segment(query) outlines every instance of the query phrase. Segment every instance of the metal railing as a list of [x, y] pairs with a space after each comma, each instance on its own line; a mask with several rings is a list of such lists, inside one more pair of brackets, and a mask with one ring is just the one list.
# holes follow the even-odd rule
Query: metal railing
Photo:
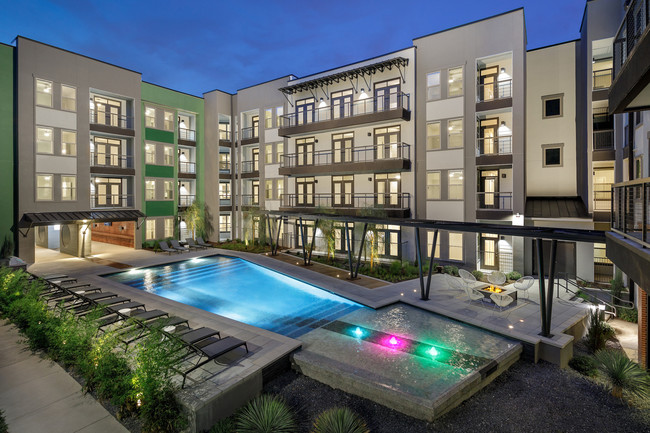
[[502, 136], [504, 137], [499, 137], [477, 138], [476, 156], [491, 155], [512, 155], [512, 136]]
[[182, 173], [195, 174], [196, 172], [196, 163], [194, 162], [183, 161], [179, 161], [179, 172]]
[[484, 210], [512, 211], [512, 202], [513, 192], [477, 192], [477, 209]]
[[399, 159], [410, 160], [410, 145], [403, 143], [391, 143], [380, 145], [374, 145], [335, 150], [326, 150], [316, 151], [310, 154], [302, 153], [284, 154], [282, 158], [280, 167], [291, 167], [311, 165], [317, 166], [344, 163], [350, 163], [367, 162]]
[[593, 90], [605, 89], [609, 88], [611, 85], [613, 77], [613, 68], [603, 69], [604, 70], [593, 71]]
[[224, 171], [230, 171], [231, 169], [231, 163], [228, 161], [220, 161], [219, 164], [219, 170]]
[[612, 187], [612, 183], [594, 183], [593, 188], [594, 211], [611, 211]]
[[191, 141], [196, 141], [196, 131], [191, 129], [179, 128], [178, 133], [179, 133], [178, 137], [180, 140]]
[[242, 131], [242, 140], [258, 138], [259, 136], [259, 127], [245, 127], [247, 128], [242, 128], [241, 133]]
[[100, 195], [96, 194], [91, 196], [91, 208], [132, 208], [134, 205], [134, 196], [130, 194], [112, 194]]
[[646, 178], [615, 184], [612, 188], [612, 202], [611, 225], [612, 231], [618, 232], [626, 237], [637, 241], [646, 247], [650, 247], [649, 225], [650, 207], [650, 178]]
[[195, 202], [196, 198], [196, 195], [179, 195], [179, 199], [178, 206], [181, 207], [187, 207], [191, 205]]
[[283, 128], [292, 127], [301, 125], [364, 115], [400, 109], [404, 109], [410, 112], [410, 95], [402, 92], [396, 92], [381, 96], [373, 97], [341, 104], [319, 108], [307, 108], [301, 112], [297, 112], [281, 116]]
[[125, 129], [134, 129], [132, 116], [121, 115], [103, 110], [90, 109], [90, 124], [96, 124], [117, 127]]
[[563, 272], [559, 272], [555, 278], [556, 294], [556, 298], [560, 298], [560, 289], [564, 289], [565, 294], [570, 293], [575, 297], [579, 297], [590, 303], [595, 307], [603, 306], [603, 313], [617, 318], [617, 307], [611, 303], [606, 301], [595, 295], [584, 290], [578, 283], [578, 278], [574, 275]]
[[632, 52], [640, 40], [646, 28], [650, 22], [650, 0], [633, 0], [627, 10], [621, 25], [614, 39], [613, 49], [614, 53], [613, 61], [614, 77], [617, 77]]
[[219, 140], [222, 141], [231, 141], [231, 131], [229, 131], [219, 130]]
[[614, 150], [614, 130], [603, 130], [599, 131], [593, 131], [593, 150]]
[[477, 102], [482, 102], [503, 99], [512, 97], [512, 79], [505, 80], [500, 80], [492, 83], [482, 84], [477, 84]]
[[338, 194], [328, 193], [316, 193], [314, 194], [284, 194], [282, 202], [284, 207], [343, 207], [357, 209], [373, 207], [377, 207], [389, 209], [410, 209], [410, 193], [387, 193], [383, 194], [375, 193], [342, 193]]
[[100, 167], [121, 168], [125, 169], [129, 168], [133, 168], [133, 156], [129, 155], [114, 154], [108, 153], [103, 153], [91, 152], [91, 165], [94, 167]]
[[254, 172], [259, 171], [259, 161], [257, 160], [246, 160], [241, 162], [241, 172], [244, 173], [250, 173]]
[[259, 195], [251, 194], [243, 194], [239, 197], [241, 197], [241, 205], [244, 206], [259, 206]]

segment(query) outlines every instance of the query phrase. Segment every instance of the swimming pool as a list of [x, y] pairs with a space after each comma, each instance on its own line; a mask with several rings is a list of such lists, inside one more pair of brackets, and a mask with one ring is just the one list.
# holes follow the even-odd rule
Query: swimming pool
[[367, 308], [357, 303], [319, 288], [239, 258], [223, 256], [209, 256], [163, 265], [137, 269], [103, 276], [108, 279], [188, 305], [290, 337], [295, 338], [360, 308]]

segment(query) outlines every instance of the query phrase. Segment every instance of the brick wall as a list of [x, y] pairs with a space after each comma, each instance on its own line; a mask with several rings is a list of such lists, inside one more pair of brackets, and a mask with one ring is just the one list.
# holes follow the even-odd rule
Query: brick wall
[[639, 316], [638, 337], [639, 359], [640, 364], [646, 369], [650, 368], [647, 364], [648, 356], [648, 307], [649, 309], [648, 300], [648, 294], [643, 290], [639, 288], [638, 293], [638, 304]]

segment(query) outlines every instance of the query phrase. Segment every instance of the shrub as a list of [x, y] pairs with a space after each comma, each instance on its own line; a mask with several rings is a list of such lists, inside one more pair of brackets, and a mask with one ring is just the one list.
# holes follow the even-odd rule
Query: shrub
[[638, 323], [638, 311], [636, 308], [630, 309], [623, 308], [619, 308], [618, 310], [617, 308], [617, 317], [622, 320], [633, 323]]
[[224, 419], [220, 420], [210, 429], [208, 433], [236, 433], [236, 423], [232, 416]]
[[585, 344], [592, 353], [604, 348], [607, 341], [615, 335], [614, 329], [602, 319], [601, 312], [595, 308], [590, 311], [589, 320], [589, 324], [586, 337], [585, 335]]
[[516, 271], [511, 271], [513, 272], [509, 272], [506, 276], [508, 280], [515, 281], [521, 278], [522, 278], [522, 274]]
[[569, 366], [581, 374], [587, 376], [591, 377], [596, 376], [598, 370], [598, 366], [596, 362], [592, 357], [588, 356], [576, 356], [569, 361]]
[[5, 237], [0, 248], [0, 259], [5, 259], [10, 257], [13, 253], [14, 248], [13, 241], [10, 237], [6, 236]]
[[353, 412], [346, 408], [332, 408], [321, 413], [316, 419], [312, 431], [314, 433], [370, 433], [364, 421]]
[[470, 273], [479, 281], [482, 280], [482, 279], [484, 275], [480, 270], [474, 270]]
[[237, 420], [237, 433], [292, 433], [297, 431], [295, 422], [290, 409], [281, 397], [264, 394], [254, 399], [245, 406], [240, 413]]
[[98, 328], [95, 322], [86, 317], [78, 318], [64, 310], [59, 316], [50, 329], [50, 333], [48, 337], [50, 341], [52, 356], [66, 365], [74, 366], [83, 361], [88, 355], [92, 346], [92, 338], [96, 335]]
[[621, 399], [624, 390], [635, 396], [644, 398], [650, 395], [650, 376], [640, 366], [629, 359], [625, 353], [621, 351], [601, 350], [596, 353], [595, 356], [601, 370], [609, 383], [612, 395]]
[[444, 272], [453, 276], [458, 276], [458, 269], [456, 266], [448, 265], [443, 267]]
[[617, 269], [614, 279], [610, 280], [610, 291], [612, 298], [612, 303], [615, 305], [619, 304], [624, 288], [623, 280], [621, 271]]
[[391, 274], [395, 275], [403, 273], [402, 272], [402, 263], [399, 261], [393, 261], [390, 265], [389, 269]]
[[6, 423], [4, 415], [4, 413], [0, 408], [0, 433], [7, 433], [9, 432], [7, 423]]

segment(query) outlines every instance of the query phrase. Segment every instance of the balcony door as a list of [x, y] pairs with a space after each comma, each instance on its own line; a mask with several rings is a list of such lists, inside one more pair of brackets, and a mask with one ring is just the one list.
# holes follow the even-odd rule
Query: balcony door
[[375, 177], [375, 194], [376, 192], [375, 204], [384, 207], [399, 207], [400, 203], [399, 197], [400, 195], [400, 174], [377, 174]]
[[497, 83], [498, 79], [499, 69], [498, 65], [486, 68], [479, 71], [479, 95], [480, 101], [487, 101], [492, 100], [498, 98], [497, 91]]
[[253, 148], [251, 152], [252, 152], [253, 171], [259, 171], [259, 148]]
[[116, 139], [111, 139], [103, 137], [93, 137], [95, 151], [93, 163], [98, 166], [116, 167], [120, 167], [121, 141]]
[[97, 96], [93, 96], [93, 101], [95, 108], [95, 123], [109, 126], [120, 127], [120, 121], [122, 105], [120, 101], [114, 100], [107, 98]]
[[122, 194], [122, 179], [118, 178], [95, 178], [95, 203], [97, 207], [119, 207], [123, 204], [121, 202]]
[[296, 102], [296, 124], [301, 125], [307, 123], [311, 123], [314, 121], [315, 99], [313, 98], [308, 98]]
[[352, 155], [354, 144], [354, 133], [345, 133], [341, 134], [332, 134], [332, 141], [333, 163], [353, 162]]
[[314, 137], [309, 137], [311, 138], [298, 139], [296, 141], [297, 165], [300, 166], [309, 165], [313, 165], [314, 145]]
[[315, 179], [312, 177], [305, 178], [296, 178], [296, 185], [297, 197], [296, 204], [298, 206], [314, 206], [314, 191]]
[[378, 112], [397, 109], [399, 105], [400, 85], [400, 78], [395, 79], [377, 83], [375, 85], [374, 91], [375, 105], [375, 111]]
[[479, 178], [481, 196], [479, 205], [481, 209], [499, 209], [499, 204], [498, 192], [499, 188], [499, 170], [480, 170], [480, 180]]
[[480, 237], [481, 264], [481, 268], [489, 270], [499, 270], [498, 251], [498, 235], [490, 234], [481, 234]]
[[351, 116], [352, 112], [353, 90], [349, 89], [344, 91], [334, 92], [331, 95], [331, 111], [332, 109], [331, 118], [333, 119], [337, 119]]
[[349, 175], [347, 176], [332, 176], [332, 205], [335, 207], [353, 207], [353, 189], [354, 175]]
[[480, 120], [479, 126], [480, 142], [481, 140], [480, 151], [480, 155], [490, 155], [498, 153], [498, 149], [496, 140], [498, 128], [498, 118], [493, 118], [487, 119]]
[[398, 126], [394, 126], [382, 128], [376, 128], [374, 131], [375, 155], [375, 159], [393, 159], [398, 158], [398, 153], [401, 133], [399, 124]]
[[258, 205], [259, 203], [259, 180], [256, 180], [251, 182], [252, 199], [251, 202], [252, 205]]
[[259, 117], [260, 116], [256, 115], [252, 117], [252, 138], [260, 137], [259, 136]]

